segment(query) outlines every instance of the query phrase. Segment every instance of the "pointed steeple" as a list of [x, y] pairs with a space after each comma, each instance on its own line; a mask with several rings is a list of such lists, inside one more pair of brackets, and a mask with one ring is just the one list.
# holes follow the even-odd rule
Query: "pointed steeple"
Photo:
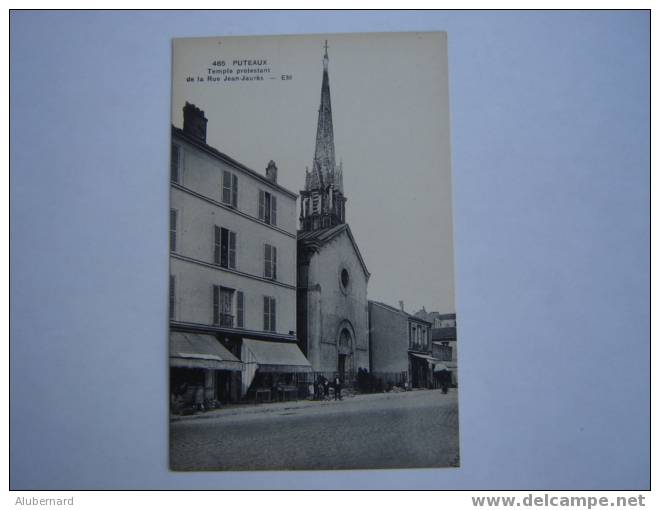
[[328, 66], [329, 61], [327, 39], [325, 42], [325, 51], [323, 59], [323, 71], [320, 106], [319, 106], [317, 127], [316, 142], [314, 158], [314, 167], [319, 171], [325, 182], [330, 182], [328, 176], [334, 174], [335, 166], [335, 158], [332, 114], [330, 92]]
[[336, 166], [328, 67], [329, 60], [328, 53], [328, 45], [326, 39], [323, 61], [323, 70], [320, 106], [319, 106], [315, 149], [314, 158], [311, 169], [306, 169], [305, 176], [305, 189], [301, 191], [300, 225], [302, 231], [313, 231], [333, 227], [345, 222], [345, 207], [346, 199], [343, 194], [343, 170], [342, 165]]

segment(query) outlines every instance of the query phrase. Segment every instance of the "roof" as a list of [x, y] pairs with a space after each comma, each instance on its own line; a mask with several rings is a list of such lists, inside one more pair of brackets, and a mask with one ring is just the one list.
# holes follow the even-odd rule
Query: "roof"
[[385, 308], [392, 312], [394, 312], [406, 316], [407, 318], [415, 320], [419, 322], [424, 322], [430, 325], [431, 323], [425, 320], [410, 314], [409, 313], [397, 308], [382, 302], [374, 300], [369, 300], [369, 304], [375, 304]]
[[440, 314], [438, 311], [428, 312], [424, 309], [421, 310], [417, 311], [414, 315], [422, 318], [428, 321], [432, 322], [436, 319], [443, 320], [456, 320], [456, 313], [450, 313]]
[[457, 340], [456, 327], [446, 327], [444, 328], [432, 328], [431, 332], [432, 340]]
[[343, 232], [346, 232], [352, 244], [367, 279], [371, 276], [362, 257], [356, 242], [353, 236], [350, 228], [348, 224], [344, 223], [336, 226], [314, 231], [299, 231], [297, 235], [298, 242], [311, 247], [319, 248]]
[[172, 135], [178, 137], [195, 146], [226, 163], [246, 173], [259, 180], [264, 184], [281, 192], [293, 199], [297, 199], [297, 194], [271, 181], [264, 175], [255, 171], [197, 138], [189, 135], [179, 128], [172, 125]]

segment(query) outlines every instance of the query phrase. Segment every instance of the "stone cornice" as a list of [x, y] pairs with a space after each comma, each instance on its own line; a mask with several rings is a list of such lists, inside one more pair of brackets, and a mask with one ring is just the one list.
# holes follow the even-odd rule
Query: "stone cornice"
[[240, 210], [229, 206], [194, 191], [177, 183], [171, 182], [171, 187], [196, 197], [213, 205], [219, 207], [232, 213], [250, 220], [263, 226], [278, 232], [291, 238], [296, 239], [297, 235], [280, 228], [264, 222], [259, 219], [241, 211]]
[[263, 340], [272, 340], [297, 343], [297, 337], [294, 335], [290, 335], [272, 332], [252, 330], [240, 328], [231, 328], [214, 325], [180, 321], [170, 321], [170, 330], [175, 331], [220, 334], [229, 334]]
[[282, 282], [247, 273], [233, 269], [227, 268], [214, 264], [179, 254], [171, 251], [170, 256], [177, 259], [206, 267], [220, 271], [257, 280], [266, 283], [280, 286], [292, 290], [296, 291], [296, 286]]

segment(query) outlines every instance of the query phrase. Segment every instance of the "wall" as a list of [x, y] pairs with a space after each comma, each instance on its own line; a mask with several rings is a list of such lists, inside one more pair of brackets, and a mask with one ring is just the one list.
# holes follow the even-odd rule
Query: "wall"
[[[172, 257], [170, 270], [176, 281], [175, 310], [174, 320], [211, 325], [213, 320], [213, 304], [212, 285], [220, 285], [244, 292], [245, 329], [263, 331], [263, 296], [273, 296], [276, 300], [276, 327], [277, 333], [287, 334], [296, 329], [296, 294], [295, 290], [209, 267]], [[234, 297], [233, 312], [235, 317], [235, 295]]]
[[[268, 192], [277, 197], [277, 227], [295, 235], [297, 229], [296, 198], [284, 193], [269, 183], [260, 180], [246, 172], [225, 163], [183, 140], [177, 138], [174, 142], [182, 148], [182, 169], [180, 173], [179, 183], [183, 186], [218, 202], [222, 202], [222, 172], [227, 169], [238, 177], [238, 193], [237, 210], [258, 219], [258, 198], [260, 189]], [[278, 168], [278, 175], [282, 176], [286, 169]], [[267, 162], [264, 162], [264, 170], [258, 172], [265, 177], [265, 169]]]
[[369, 310], [371, 353], [371, 364], [370, 371], [375, 372], [408, 372], [408, 317], [404, 314], [384, 307], [370, 300]]
[[271, 228], [267, 225], [236, 214], [233, 210], [213, 205], [180, 189], [172, 187], [171, 198], [171, 208], [177, 210], [177, 234], [176, 253], [211, 264], [213, 263], [214, 249], [214, 225], [236, 232], [236, 271], [263, 278], [264, 272], [264, 244], [271, 244], [277, 248], [277, 281], [295, 287], [296, 283], [296, 238]]
[[[369, 368], [367, 297], [367, 279], [347, 233], [343, 232], [324, 245], [311, 259], [309, 264], [307, 301], [308, 311], [308, 357], [315, 370], [332, 371], [337, 370], [337, 342], [342, 325], [348, 321], [352, 327], [354, 361], [353, 368]], [[343, 291], [340, 282], [340, 273], [342, 268], [347, 268], [350, 276], [347, 292]]]
[[[170, 256], [170, 272], [175, 278], [175, 320], [210, 325], [213, 321], [213, 285], [225, 286], [244, 293], [245, 330], [263, 331], [263, 295], [276, 298], [276, 332], [286, 334], [296, 330], [296, 276], [295, 199], [271, 187], [246, 173], [238, 171], [204, 153], [199, 148], [177, 139], [183, 150], [183, 168], [180, 172], [179, 182], [185, 190], [172, 183], [170, 197], [170, 207], [177, 210], [176, 252]], [[221, 268], [213, 264], [214, 250], [214, 225], [236, 232], [236, 270]], [[188, 189], [217, 202], [221, 202], [222, 184], [221, 171], [226, 168], [232, 170], [238, 177], [238, 210], [215, 204], [191, 193]], [[258, 189], [265, 189], [277, 196], [278, 230], [258, 220]], [[277, 247], [277, 284], [264, 278], [264, 247], [266, 243]], [[231, 312], [236, 316], [236, 295]]]

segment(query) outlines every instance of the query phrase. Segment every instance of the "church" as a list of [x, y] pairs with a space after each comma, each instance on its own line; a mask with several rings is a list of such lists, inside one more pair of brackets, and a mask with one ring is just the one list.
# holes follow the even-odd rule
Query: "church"
[[336, 373], [347, 383], [351, 382], [359, 368], [369, 369], [369, 349], [367, 285], [370, 275], [346, 218], [346, 199], [343, 183], [343, 164], [336, 165], [328, 66], [329, 60], [326, 40], [323, 68], [320, 105], [318, 115], [315, 152], [311, 170], [306, 169], [304, 189], [300, 191], [300, 228], [297, 234], [297, 331], [300, 348], [311, 363], [315, 372]]

